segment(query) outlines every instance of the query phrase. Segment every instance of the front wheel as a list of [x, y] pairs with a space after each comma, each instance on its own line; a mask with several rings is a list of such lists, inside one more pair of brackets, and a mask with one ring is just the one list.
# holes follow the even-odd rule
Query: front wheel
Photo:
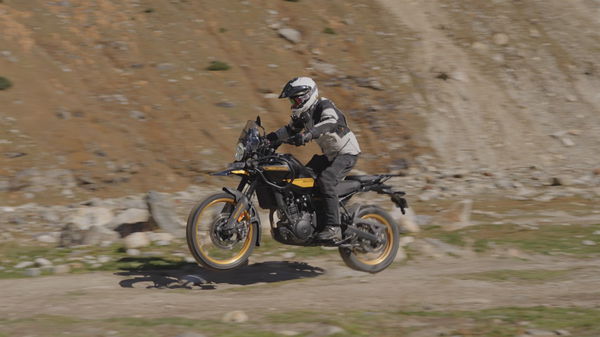
[[369, 240], [357, 238], [356, 245], [352, 248], [340, 247], [339, 252], [346, 265], [353, 269], [366, 272], [375, 273], [382, 271], [390, 265], [394, 260], [398, 250], [399, 244], [399, 231], [397, 223], [394, 220], [387, 212], [379, 207], [370, 205], [362, 207], [357, 215], [357, 220], [355, 224], [359, 230], [365, 231], [378, 237], [380, 243], [375, 243]]
[[227, 228], [227, 222], [236, 204], [235, 199], [228, 193], [219, 193], [209, 197], [196, 206], [191, 212], [188, 218], [186, 232], [188, 246], [192, 255], [200, 265], [213, 270], [228, 270], [244, 265], [252, 252], [256, 241], [257, 233], [256, 224], [251, 223], [251, 216], [248, 210], [243, 211], [232, 228]]

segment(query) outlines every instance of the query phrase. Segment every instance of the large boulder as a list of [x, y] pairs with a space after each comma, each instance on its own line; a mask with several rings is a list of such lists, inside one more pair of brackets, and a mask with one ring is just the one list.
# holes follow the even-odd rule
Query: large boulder
[[175, 208], [173, 204], [166, 194], [154, 191], [150, 191], [147, 196], [147, 201], [150, 211], [151, 216], [157, 226], [167, 232], [172, 234], [176, 237], [180, 238], [185, 237], [185, 231], [183, 228], [184, 222], [179, 220], [175, 212]]
[[150, 212], [146, 209], [142, 209], [132, 208], [124, 211], [115, 216], [112, 221], [112, 225], [131, 224], [143, 222], [147, 222], [150, 217]]

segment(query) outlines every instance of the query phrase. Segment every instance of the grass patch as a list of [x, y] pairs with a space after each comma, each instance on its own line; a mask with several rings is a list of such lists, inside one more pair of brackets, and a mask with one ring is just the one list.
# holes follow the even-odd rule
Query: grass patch
[[323, 33], [328, 34], [335, 35], [336, 33], [334, 29], [330, 27], [326, 27], [325, 29], [324, 27]]
[[196, 332], [212, 336], [235, 337], [247, 336], [252, 337], [265, 336], [269, 337], [282, 336], [262, 327], [260, 322], [240, 324], [225, 323], [215, 320], [203, 320], [178, 317], [148, 318], [125, 317], [104, 319], [80, 319], [63, 316], [39, 315], [28, 318], [12, 320], [1, 320], [0, 336], [41, 335], [51, 337], [57, 337], [66, 335], [77, 336], [97, 336], [116, 335], [126, 337], [149, 337], [176, 336], [185, 332]]
[[515, 248], [529, 253], [550, 255], [557, 254], [563, 254], [578, 257], [590, 257], [600, 254], [600, 245], [590, 246], [582, 244], [582, 240], [594, 238], [593, 232], [600, 230], [600, 225], [540, 225], [538, 229], [531, 229], [516, 225], [480, 225], [466, 228], [455, 232], [446, 232], [437, 227], [424, 230], [419, 236], [437, 238], [447, 243], [459, 246], [471, 246], [476, 252], [486, 252], [496, 247], [503, 248]]
[[220, 61], [212, 61], [210, 65], [206, 68], [206, 70], [211, 71], [226, 71], [230, 69], [231, 68], [227, 63]]
[[[173, 252], [183, 252], [187, 250], [184, 244], [176, 239], [170, 246], [151, 246], [140, 249], [143, 256], [129, 256], [125, 254], [125, 250], [121, 244], [116, 244], [106, 247], [86, 246], [71, 248], [62, 248], [50, 246], [22, 246], [15, 243], [7, 243], [0, 246], [0, 265], [6, 269], [0, 271], [0, 278], [24, 278], [23, 269], [14, 269], [15, 265], [23, 261], [33, 261], [40, 256], [53, 262], [53, 266], [62, 265], [70, 265], [70, 273], [82, 273], [98, 271], [148, 270], [165, 269], [177, 269], [195, 265], [185, 262], [183, 258], [178, 256], [173, 256]], [[100, 256], [109, 256], [110, 261], [99, 264], [96, 259]], [[42, 275], [51, 275], [51, 271], [43, 271]], [[152, 254], [151, 256], [144, 256], [143, 253]], [[93, 261], [89, 257], [95, 258]]]
[[12, 82], [8, 79], [4, 77], [0, 76], [0, 90], [5, 90], [10, 88], [11, 86], [12, 88]]
[[506, 282], [523, 282], [540, 283], [562, 279], [570, 273], [573, 269], [564, 270], [528, 269], [530, 270], [496, 270], [484, 272], [457, 275], [458, 278], [463, 279]]
[[[560, 329], [567, 330], [574, 336], [587, 337], [598, 336], [600, 332], [600, 322], [596, 319], [600, 314], [600, 310], [594, 309], [570, 308], [542, 307], [519, 308], [515, 307], [505, 307], [474, 311], [453, 311], [445, 312], [435, 311], [397, 312], [401, 316], [408, 316], [425, 318], [431, 321], [443, 319], [451, 326], [457, 327], [449, 334], [458, 334], [467, 336], [510, 337], [523, 334], [528, 329], [534, 328], [552, 331]], [[529, 322], [529, 326], [523, 327], [519, 322]]]
[[[90, 272], [103, 271], [111, 272], [126, 271], [174, 270], [196, 267], [195, 263], [185, 262], [184, 257], [172, 255], [176, 253], [188, 253], [187, 245], [181, 240], [174, 240], [170, 245], [164, 246], [153, 245], [139, 249], [141, 256], [128, 256], [122, 244], [116, 243], [107, 247], [85, 246], [70, 248], [61, 248], [50, 245], [24, 246], [13, 242], [0, 245], [0, 265], [5, 269], [0, 271], [0, 279], [19, 278], [26, 278], [23, 274], [24, 269], [14, 269], [14, 266], [23, 261], [33, 261], [40, 256], [51, 261], [54, 266], [61, 265], [70, 265], [70, 273], [78, 274]], [[285, 253], [294, 253], [293, 261], [319, 256], [338, 255], [338, 250], [325, 250], [319, 247], [305, 247], [285, 245], [273, 240], [269, 235], [265, 235], [261, 241], [261, 246], [255, 248], [253, 255], [267, 257], [272, 260], [278, 260], [282, 261], [291, 259], [282, 257]], [[108, 256], [110, 261], [99, 264], [88, 258], [93, 257], [97, 261], [99, 256]], [[42, 275], [52, 275], [52, 270], [43, 270]]]
[[[146, 318], [128, 317], [89, 320], [58, 316], [40, 315], [22, 319], [0, 319], [0, 335], [42, 334], [46, 336], [81, 335], [88, 335], [92, 328], [95, 335], [105, 335], [109, 331], [117, 331], [119, 336], [175, 336], [184, 332], [196, 332], [213, 336], [233, 337], [242, 336], [282, 336], [276, 332], [283, 330], [295, 330], [302, 336], [317, 334], [318, 330], [331, 326], [339, 327], [344, 330], [331, 336], [362, 337], [404, 336], [416, 332], [422, 335], [440, 335], [440, 329], [444, 329], [443, 335], [481, 336], [492, 337], [513, 337], [533, 328], [551, 331], [561, 329], [569, 331], [573, 336], [588, 337], [600, 335], [600, 309], [541, 307], [517, 308], [513, 306], [473, 311], [368, 311], [295, 311], [279, 312], [262, 316], [258, 313], [250, 313], [250, 321], [240, 324], [224, 323], [218, 320], [202, 320], [179, 317]], [[530, 322], [527, 326], [522, 326], [524, 321]]]

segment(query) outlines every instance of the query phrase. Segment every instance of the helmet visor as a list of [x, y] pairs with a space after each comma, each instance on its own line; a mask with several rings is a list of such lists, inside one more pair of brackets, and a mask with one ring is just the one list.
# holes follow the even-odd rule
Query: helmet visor
[[304, 105], [310, 96], [310, 93], [308, 93], [303, 95], [297, 96], [289, 97], [290, 103], [292, 103], [292, 109], [297, 109], [302, 106]]
[[289, 97], [289, 100], [292, 105], [291, 108], [294, 109], [298, 108], [298, 107], [302, 106], [302, 105], [304, 101], [304, 96], [296, 96], [292, 97]]

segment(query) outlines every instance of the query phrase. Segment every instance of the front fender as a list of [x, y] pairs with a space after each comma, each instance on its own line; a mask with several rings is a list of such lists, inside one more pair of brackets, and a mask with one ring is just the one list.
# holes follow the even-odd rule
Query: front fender
[[[223, 191], [231, 195], [235, 199], [236, 205], [231, 215], [240, 214], [245, 210], [249, 210], [251, 217], [251, 223], [255, 224], [257, 232], [256, 246], [260, 246], [261, 234], [261, 221], [258, 213], [255, 207], [251, 201], [240, 191], [228, 187], [224, 187]], [[233, 222], [238, 217], [233, 216], [228, 220]]]

